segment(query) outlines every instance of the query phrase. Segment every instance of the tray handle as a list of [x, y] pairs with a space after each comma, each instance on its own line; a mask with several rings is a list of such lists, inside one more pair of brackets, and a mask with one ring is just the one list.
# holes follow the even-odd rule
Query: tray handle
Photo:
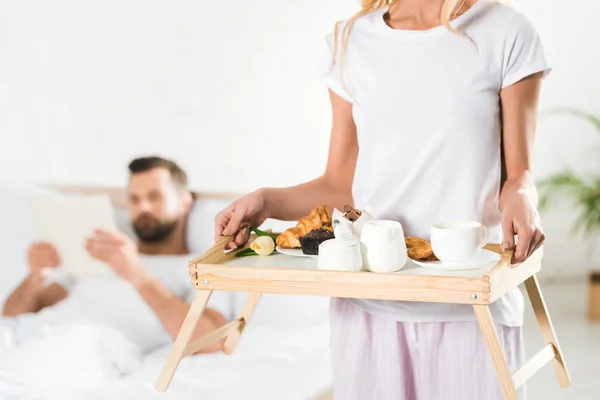
[[195, 264], [214, 264], [223, 262], [234, 257], [236, 251], [232, 251], [227, 253], [225, 251], [225, 246], [235, 238], [232, 236], [224, 236], [215, 242], [215, 243], [210, 249], [203, 254], [194, 259], [190, 261], [190, 265]]
[[489, 273], [493, 273], [507, 268], [512, 269], [519, 264], [512, 265], [512, 261], [514, 250], [509, 250], [503, 251], [500, 244], [496, 243], [489, 243], [482, 247], [486, 250], [491, 251], [500, 255], [502, 255], [500, 259], [492, 269]]
[[208, 251], [196, 258], [190, 261], [190, 265], [199, 264], [219, 264], [234, 258], [236, 253], [249, 247], [252, 242], [257, 238], [256, 234], [252, 233], [244, 246], [238, 249], [230, 251], [225, 251], [225, 246], [233, 240], [235, 236], [223, 236], [218, 240], [215, 243]]

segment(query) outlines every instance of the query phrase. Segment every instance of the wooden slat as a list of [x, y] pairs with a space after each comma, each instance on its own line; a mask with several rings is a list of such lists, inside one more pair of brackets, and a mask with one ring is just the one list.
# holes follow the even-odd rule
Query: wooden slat
[[[398, 274], [378, 274], [366, 272], [357, 272], [295, 269], [277, 269], [261, 267], [249, 267], [213, 265], [201, 265], [189, 269], [197, 274], [196, 287], [204, 289], [243, 292], [256, 292], [278, 294], [298, 294], [329, 297], [362, 298], [412, 301], [458, 303], [463, 304], [489, 304], [489, 280], [482, 278], [478, 278], [406, 275]], [[208, 285], [203, 284], [207, 281]]]
[[192, 272], [192, 267], [196, 267], [197, 264], [220, 264], [234, 258], [236, 253], [234, 251], [226, 253], [224, 251], [224, 247], [233, 240], [233, 236], [222, 236], [208, 251], [194, 259], [189, 262], [190, 270]]
[[512, 376], [515, 387], [518, 388], [523, 385], [526, 381], [547, 364], [554, 359], [556, 353], [553, 345], [551, 343], [547, 345], [533, 357], [516, 371]]
[[240, 339], [244, 329], [247, 325], [262, 295], [261, 293], [249, 293], [247, 298], [240, 312], [238, 317], [244, 324], [238, 329], [231, 334], [224, 343], [223, 350], [225, 354], [232, 355]]
[[333, 388], [329, 388], [321, 393], [322, 394], [317, 395], [314, 400], [332, 400], [334, 399], [333, 394]]
[[513, 268], [512, 263], [512, 258], [514, 254], [514, 250], [509, 250], [504, 252], [500, 252], [501, 258], [488, 274], [490, 276], [498, 275], [503, 274], [510, 274]]
[[474, 305], [474, 310], [487, 346], [505, 400], [518, 400], [516, 389], [513, 382], [512, 376], [507, 364], [503, 349], [498, 337], [489, 307], [485, 305]]
[[491, 278], [490, 282], [491, 298], [492, 303], [504, 295], [510, 290], [518, 286], [532, 276], [540, 271], [542, 267], [541, 260], [537, 259], [530, 259], [513, 270], [510, 274], [504, 275], [501, 277], [497, 276]]
[[[486, 276], [490, 279], [491, 302], [495, 301], [512, 289], [518, 286], [527, 279], [541, 270], [543, 254], [543, 246], [533, 254], [524, 263], [513, 265], [511, 262], [514, 251], [499, 252], [503, 255], [500, 260], [492, 270]], [[486, 246], [489, 250], [497, 252], [499, 245], [491, 245], [498, 246], [495, 250]]]
[[158, 392], [165, 392], [167, 389], [182, 358], [188, 343], [193, 334], [202, 315], [209, 299], [213, 291], [198, 291], [196, 297], [189, 310], [163, 368], [155, 387]]
[[223, 236], [205, 253], [194, 259], [189, 262], [190, 272], [191, 276], [195, 272], [194, 269], [206, 264], [221, 264], [234, 258], [235, 254], [243, 250], [247, 249], [257, 236], [253, 233], [249, 237], [248, 242], [242, 247], [233, 251], [225, 252], [224, 247], [233, 240], [234, 236]]
[[244, 323], [242, 319], [238, 318], [225, 325], [188, 344], [183, 352], [182, 359], [201, 350], [216, 341], [228, 336], [232, 332], [240, 330]]
[[482, 247], [486, 250], [502, 255], [504, 252], [502, 249], [500, 244], [496, 243], [489, 243]]
[[563, 359], [562, 352], [552, 323], [536, 276], [534, 275], [525, 281], [525, 286], [533, 308], [534, 313], [543, 336], [544, 341], [553, 345], [556, 353], [553, 362], [554, 371], [559, 384], [563, 388], [569, 387], [571, 383], [571, 379], [568, 371]]

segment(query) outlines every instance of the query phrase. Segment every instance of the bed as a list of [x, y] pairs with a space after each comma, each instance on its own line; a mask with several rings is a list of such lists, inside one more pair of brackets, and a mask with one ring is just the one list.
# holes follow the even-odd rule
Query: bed
[[[181, 363], [178, 374], [167, 393], [156, 393], [154, 385], [171, 346], [162, 347], [146, 356], [143, 368], [119, 381], [65, 393], [62, 399], [92, 400], [99, 399], [203, 399], [316, 399], [323, 400], [331, 398], [331, 375], [328, 346], [328, 307], [325, 299], [294, 296], [271, 295], [263, 298], [235, 354], [230, 356], [221, 353], [189, 357]], [[109, 193], [115, 206], [118, 225], [128, 234], [127, 214], [124, 209], [125, 195], [123, 188], [108, 187], [49, 185], [36, 185], [0, 180], [0, 195], [3, 200], [0, 217], [7, 229], [2, 230], [0, 240], [9, 253], [4, 255], [5, 265], [0, 265], [0, 299], [4, 300], [14, 287], [27, 273], [25, 250], [35, 238], [33, 223], [27, 204], [27, 195], [32, 191], [47, 191], [60, 195], [64, 193], [78, 193], [89, 194], [101, 192]], [[214, 215], [236, 196], [211, 193], [196, 193], [196, 200], [188, 228], [189, 246], [193, 253], [200, 253], [212, 246], [212, 225]], [[289, 225], [274, 221], [267, 221], [266, 228], [281, 229]], [[240, 308], [246, 296], [241, 292], [239, 299]], [[302, 311], [299, 316], [298, 311], [290, 312], [291, 308]]]

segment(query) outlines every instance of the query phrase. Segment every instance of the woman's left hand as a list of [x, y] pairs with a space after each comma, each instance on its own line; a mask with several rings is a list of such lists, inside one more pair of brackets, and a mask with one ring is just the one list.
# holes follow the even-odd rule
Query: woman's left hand
[[541, 246], [545, 240], [545, 236], [542, 228], [538, 211], [534, 202], [525, 190], [517, 190], [507, 196], [503, 209], [502, 226], [504, 239], [502, 243], [503, 250], [515, 249], [515, 242], [514, 235], [518, 235], [518, 240], [512, 262], [517, 263], [523, 262]]

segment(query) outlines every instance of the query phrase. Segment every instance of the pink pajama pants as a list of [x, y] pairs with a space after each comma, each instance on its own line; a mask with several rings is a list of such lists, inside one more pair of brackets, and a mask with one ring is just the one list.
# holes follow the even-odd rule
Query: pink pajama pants
[[[504, 400], [478, 322], [418, 323], [405, 323], [367, 313], [347, 299], [331, 299], [331, 345], [334, 386], [334, 399], [339, 400]], [[496, 328], [505, 352], [509, 367], [513, 371], [524, 362], [524, 350], [521, 327], [505, 327], [497, 324]], [[525, 400], [525, 391], [523, 387], [519, 390], [519, 399]]]

